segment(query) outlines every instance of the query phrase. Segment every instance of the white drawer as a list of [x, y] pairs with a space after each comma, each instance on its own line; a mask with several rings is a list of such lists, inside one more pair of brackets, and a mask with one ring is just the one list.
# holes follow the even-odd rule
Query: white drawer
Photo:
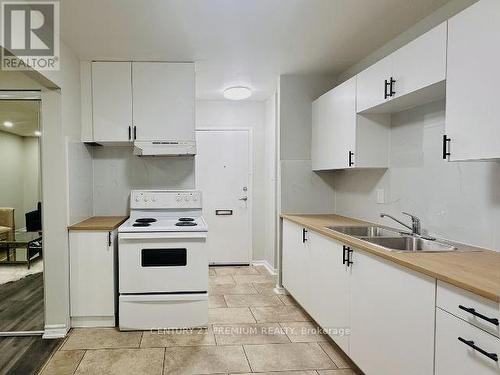
[[[476, 295], [446, 283], [438, 281], [437, 292], [437, 306], [446, 311], [500, 338], [500, 331], [498, 321], [500, 314], [499, 304]], [[493, 319], [497, 320], [495, 325]]]
[[[437, 307], [436, 312], [435, 375], [496, 375], [500, 374], [500, 367], [499, 362], [487, 356], [500, 355], [500, 339], [488, 333], [483, 331], [464, 321], [438, 308]], [[469, 345], [473, 345], [477, 348], [475, 349]], [[486, 353], [480, 353], [481, 349]], [[459, 341], [461, 339], [467, 342]]]

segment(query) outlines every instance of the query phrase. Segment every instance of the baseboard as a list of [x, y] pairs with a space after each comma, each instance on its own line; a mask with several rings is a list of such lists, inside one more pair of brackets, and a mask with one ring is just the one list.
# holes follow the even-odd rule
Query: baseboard
[[254, 260], [256, 261], [252, 261], [252, 265], [255, 266], [262, 266], [266, 268], [271, 275], [277, 275], [277, 269], [273, 268], [269, 263], [267, 260]]
[[45, 329], [43, 334], [42, 337], [44, 339], [49, 339], [64, 338], [67, 334], [70, 328], [63, 324], [58, 324], [56, 325], [45, 325]]

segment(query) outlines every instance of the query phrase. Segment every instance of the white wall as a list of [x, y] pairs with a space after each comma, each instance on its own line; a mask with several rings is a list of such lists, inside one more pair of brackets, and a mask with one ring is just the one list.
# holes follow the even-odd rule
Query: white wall
[[331, 173], [317, 173], [312, 171], [311, 158], [312, 101], [333, 87], [336, 81], [335, 77], [326, 75], [281, 75], [279, 81], [278, 95], [279, 99], [279, 143], [280, 167], [279, 175], [280, 213], [329, 213], [334, 210], [333, 187], [333, 179]]
[[[336, 206], [336, 213], [371, 221], [393, 225], [390, 220], [380, 218], [379, 213], [386, 212], [401, 218], [401, 211], [407, 211], [420, 217], [424, 229], [437, 236], [492, 249], [500, 250], [500, 232], [497, 227], [500, 220], [500, 162], [448, 162], [442, 159], [442, 134], [444, 134], [445, 102], [439, 101], [397, 114], [392, 117], [390, 164], [388, 171], [358, 171], [335, 172]], [[385, 189], [387, 204], [376, 204], [376, 189]]]
[[277, 93], [269, 98], [265, 103], [265, 120], [264, 124], [265, 150], [265, 218], [265, 226], [264, 259], [272, 268], [277, 269], [277, 248], [276, 237], [277, 219], [278, 215], [276, 202], [277, 190], [277, 122]]
[[253, 232], [252, 236], [253, 240], [253, 260], [261, 260], [265, 259], [265, 247], [266, 225], [265, 221], [266, 213], [266, 183], [265, 130], [264, 124], [265, 114], [265, 103], [258, 101], [245, 101], [241, 102], [221, 101], [197, 101], [196, 116], [196, 128], [249, 128], [253, 129], [253, 152], [254, 156], [253, 163], [253, 207], [252, 220]]

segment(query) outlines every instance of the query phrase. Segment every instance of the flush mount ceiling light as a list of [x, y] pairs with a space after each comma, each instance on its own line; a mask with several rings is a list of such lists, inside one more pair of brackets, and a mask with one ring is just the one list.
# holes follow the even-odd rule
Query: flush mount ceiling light
[[41, 136], [42, 133], [40, 131], [36, 130], [34, 133], [34, 135], [38, 137]]
[[6, 127], [9, 128], [13, 127], [13, 123], [9, 121], [6, 121], [2, 124]]
[[238, 87], [231, 87], [224, 90], [223, 94], [226, 99], [233, 100], [243, 100], [249, 98], [252, 94], [252, 92], [250, 88], [241, 86], [236, 86]]

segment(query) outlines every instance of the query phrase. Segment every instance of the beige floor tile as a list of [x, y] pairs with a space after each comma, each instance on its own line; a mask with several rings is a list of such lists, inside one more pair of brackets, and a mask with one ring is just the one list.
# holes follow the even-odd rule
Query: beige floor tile
[[188, 346], [215, 345], [215, 339], [211, 326], [207, 329], [179, 330], [172, 330], [160, 332], [144, 332], [141, 344], [141, 348], [150, 347], [163, 347]]
[[215, 276], [209, 276], [209, 285], [211, 286], [222, 285], [231, 284], [235, 284], [235, 281], [231, 275], [220, 275], [222, 276], [217, 275]]
[[121, 332], [117, 329], [113, 328], [83, 328], [81, 329], [73, 329], [61, 349], [62, 350], [89, 349], [123, 348], [139, 348], [142, 332]]
[[220, 308], [227, 307], [226, 301], [225, 300], [224, 295], [210, 295], [208, 298], [208, 304], [209, 308]]
[[215, 271], [217, 275], [257, 275], [260, 273], [259, 272], [256, 268], [247, 266], [226, 266], [224, 267], [217, 267], [216, 266]]
[[267, 280], [269, 281], [261, 283], [263, 282], [254, 283], [252, 284], [259, 294], [272, 295], [276, 295], [274, 289], [276, 286], [276, 282]]
[[161, 375], [163, 366], [164, 348], [149, 348], [147, 349], [116, 349], [90, 350], [86, 352], [82, 360], [74, 375], [112, 375], [135, 374]]
[[257, 322], [291, 322], [310, 321], [310, 318], [308, 316], [303, 310], [296, 306], [284, 306], [256, 307], [252, 307], [250, 308]]
[[226, 303], [228, 307], [239, 307], [262, 306], [280, 306], [284, 304], [281, 301], [277, 296], [265, 295], [226, 295], [225, 297]]
[[[300, 371], [287, 371], [267, 372], [253, 373], [241, 374], [237, 374], [240, 375], [318, 375], [317, 371], [311, 370], [302, 371], [298, 370]], [[326, 371], [333, 371], [331, 370], [323, 370]]]
[[241, 346], [207, 346], [205, 347], [187, 347], [167, 348], [165, 353], [164, 374], [204, 374], [227, 373], [249, 372], [250, 370], [245, 354]]
[[86, 351], [82, 350], [73, 350], [69, 351], [60, 351], [56, 352], [45, 367], [41, 373], [41, 375], [62, 375], [73, 374], [78, 366], [84, 355]]
[[277, 323], [264, 323], [262, 324], [247, 324], [225, 325], [214, 325], [213, 329], [217, 341], [217, 345], [232, 345], [255, 344], [288, 343], [291, 342]]
[[209, 268], [209, 276], [216, 276], [216, 273], [214, 268]]
[[327, 340], [320, 327], [312, 322], [287, 322], [285, 323], [280, 323], [280, 325], [291, 341], [292, 342], [321, 342]]
[[334, 369], [336, 366], [319, 346], [317, 343], [294, 343], [292, 344], [249, 345], [244, 346], [245, 352], [253, 372], [279, 371], [292, 370]]
[[254, 275], [233, 275], [234, 281], [238, 284], [259, 283], [269, 283], [275, 281], [274, 277], [266, 275], [258, 274]]
[[208, 292], [209, 296], [212, 295], [222, 295], [245, 294], [258, 294], [257, 290], [250, 284], [224, 284], [220, 285], [209, 285]]
[[344, 354], [337, 348], [328, 341], [327, 342], [323, 342], [319, 343], [321, 347], [327, 354], [330, 358], [336, 365], [339, 368], [350, 368], [351, 364], [344, 358]]
[[283, 304], [288, 305], [298, 306], [298, 303], [289, 295], [278, 295], [278, 296], [283, 303]]
[[338, 369], [336, 370], [321, 370], [317, 372], [321, 375], [357, 375], [357, 374], [354, 370], [350, 369]]
[[209, 309], [209, 322], [213, 324], [226, 324], [249, 323], [254, 323], [256, 322], [248, 307], [244, 307], [242, 308], [221, 308]]
[[272, 276], [271, 275], [266, 267], [261, 265], [257, 265], [253, 267], [261, 274], [266, 275]]

